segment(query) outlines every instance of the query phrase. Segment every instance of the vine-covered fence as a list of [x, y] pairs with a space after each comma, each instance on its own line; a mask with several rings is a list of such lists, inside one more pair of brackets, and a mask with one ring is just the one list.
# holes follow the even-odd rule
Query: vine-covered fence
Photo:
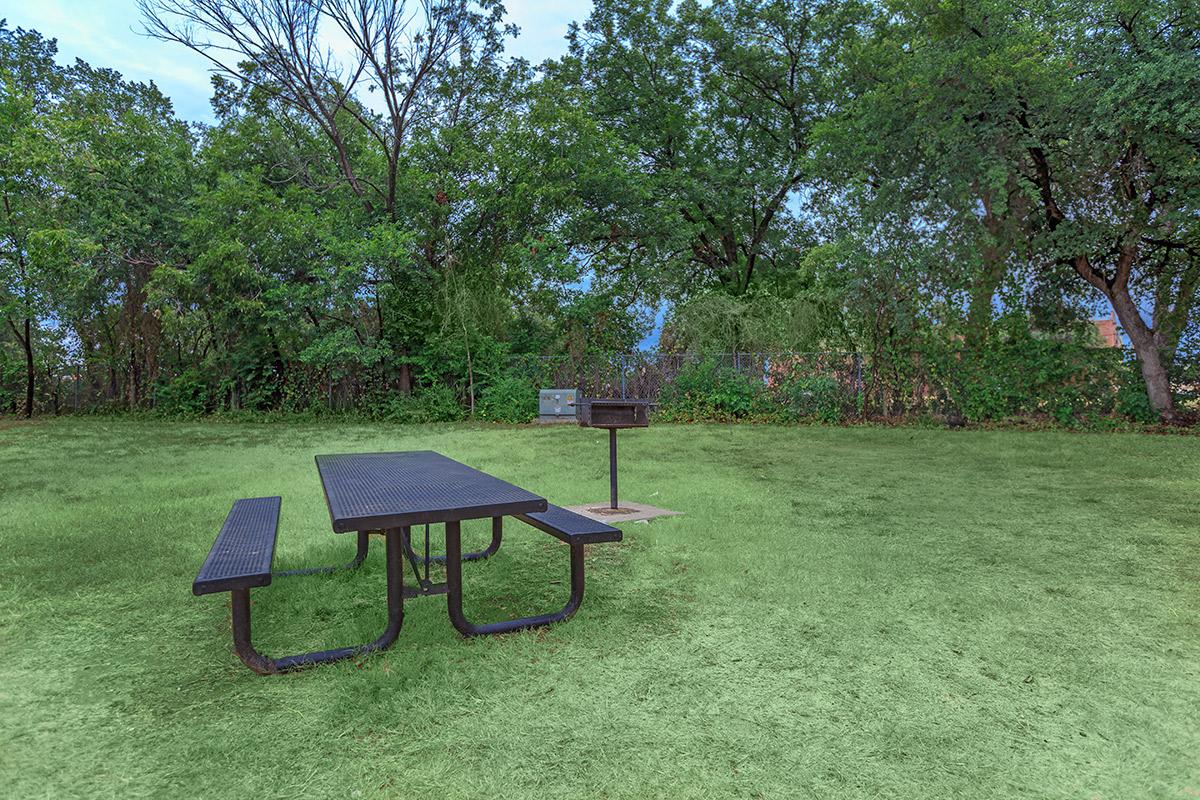
[[[519, 370], [533, 384], [580, 390], [584, 395], [639, 398], [655, 402], [670, 415], [685, 418], [848, 418], [907, 418], [927, 415], [966, 420], [992, 420], [1011, 416], [1044, 415], [1065, 422], [1081, 417], [1125, 417], [1145, 421], [1152, 419], [1134, 352], [1118, 348], [1080, 347], [1049, 341], [973, 351], [958, 347], [872, 357], [850, 352], [681, 354], [635, 353], [575, 360], [565, 357], [539, 357], [519, 363]], [[1200, 411], [1200, 358], [1181, 351], [1171, 363], [1176, 399], [1185, 413]]]
[[[944, 417], [948, 419], [989, 420], [1022, 415], [1044, 415], [1065, 422], [1087, 416], [1151, 419], [1136, 361], [1131, 351], [1028, 341], [973, 351], [959, 347], [873, 355], [849, 352], [781, 353], [745, 352], [711, 354], [642, 352], [581, 356], [518, 356], [465, 377], [453, 372], [428, 371], [409, 395], [384, 376], [361, 374], [335, 376], [313, 372], [302, 385], [263, 392], [249, 379], [238, 378], [216, 388], [193, 383], [189, 374], [160, 379], [154, 391], [132, 404], [99, 370], [78, 366], [44, 376], [39, 412], [66, 413], [136, 408], [192, 414], [232, 411], [337, 412], [408, 421], [432, 421], [472, 416], [517, 422], [535, 415], [537, 388], [574, 388], [586, 396], [650, 399], [668, 419], [818, 419]], [[1200, 382], [1200, 361], [1193, 352], [1180, 352], [1171, 363], [1177, 400], [1185, 413], [1196, 414]]]

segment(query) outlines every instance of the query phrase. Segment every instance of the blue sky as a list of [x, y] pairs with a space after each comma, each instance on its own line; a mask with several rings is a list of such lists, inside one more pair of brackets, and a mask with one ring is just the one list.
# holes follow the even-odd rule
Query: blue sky
[[[152, 40], [141, 34], [141, 19], [134, 0], [0, 0], [0, 19], [6, 19], [9, 27], [33, 28], [50, 38], [58, 39], [60, 61], [71, 64], [77, 56], [94, 65], [117, 69], [128, 79], [146, 82], [152, 80], [173, 100], [177, 113], [186, 120], [211, 121], [209, 69], [206, 61], [181, 46]], [[585, 18], [591, 7], [591, 0], [507, 0], [508, 20], [521, 27], [521, 36], [507, 46], [508, 53], [537, 62], [565, 53], [565, 36], [569, 22]]]

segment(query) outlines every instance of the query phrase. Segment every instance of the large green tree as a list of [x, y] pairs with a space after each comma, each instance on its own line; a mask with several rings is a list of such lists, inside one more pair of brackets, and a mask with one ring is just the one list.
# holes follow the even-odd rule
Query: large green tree
[[[325, 156], [306, 152], [307, 164], [335, 163], [337, 177], [361, 205], [358, 229], [372, 232], [364, 240], [338, 247], [342, 259], [359, 265], [359, 281], [351, 294], [372, 304], [373, 334], [362, 328], [341, 328], [339, 335], [354, 331], [361, 346], [373, 339], [369, 357], [383, 372], [395, 372], [399, 390], [410, 393], [419, 349], [437, 327], [431, 307], [455, 294], [446, 287], [463, 281], [457, 270], [470, 259], [465, 251], [493, 239], [477, 229], [492, 217], [476, 212], [487, 190], [475, 177], [493, 172], [492, 164], [478, 162], [487, 138], [488, 121], [503, 98], [518, 87], [527, 72], [520, 63], [509, 68], [499, 60], [507, 29], [502, 24], [503, 7], [494, 0], [438, 0], [413, 7], [399, 0], [344, 0], [279, 4], [254, 0], [141, 0], [147, 33], [197, 50], [234, 83], [224, 95], [247, 97], [249, 114], [266, 113], [318, 131], [328, 150]], [[324, 42], [335, 36], [349, 45], [347, 55], [339, 59]], [[314, 171], [307, 167], [295, 175], [307, 181]]]
[[57, 182], [61, 167], [59, 141], [53, 111], [67, 80], [63, 70], [55, 64], [56, 45], [33, 30], [9, 29], [0, 20], [0, 315], [21, 349], [25, 369], [23, 414], [33, 416], [36, 384], [35, 354], [44, 321], [52, 315], [56, 275], [57, 245], [62, 239], [61, 196]]
[[36, 33], [0, 27], [0, 194], [3, 215], [0, 226], [0, 298], [7, 324], [24, 351], [26, 366], [25, 414], [33, 414], [35, 398], [35, 352], [41, 340], [49, 357], [64, 346], [83, 364], [103, 363], [109, 375], [102, 393], [136, 407], [155, 378], [158, 340], [157, 320], [146, 303], [151, 275], [176, 246], [183, 202], [190, 192], [191, 136], [187, 126], [175, 118], [169, 102], [154, 86], [126, 82], [114, 71], [93, 68], [80, 60], [68, 68], [55, 64], [56, 44]]
[[826, 67], [843, 38], [851, 33], [859, 11], [852, 3], [723, 0], [709, 4], [602, 0], [583, 24], [571, 30], [569, 55], [549, 67], [549, 75], [566, 86], [577, 87], [585, 113], [613, 135], [620, 145], [604, 155], [620, 159], [635, 188], [588, 198], [608, 213], [595, 215], [600, 224], [581, 245], [619, 254], [610, 260], [619, 267], [664, 271], [662, 286], [677, 296], [715, 288], [740, 295], [765, 273], [793, 268], [803, 241], [799, 209], [810, 178], [811, 135], [814, 124], [830, 111]]
[[821, 130], [835, 190], [857, 198], [865, 215], [903, 219], [927, 240], [941, 238], [949, 255], [962, 254], [931, 276], [940, 286], [967, 293], [968, 331], [975, 339], [994, 311], [996, 289], [1007, 279], [1019, 293], [1040, 284], [1061, 292], [1094, 291], [1112, 306], [1135, 351], [1151, 406], [1165, 421], [1176, 418], [1168, 367], [1197, 304], [1197, 242], [1200, 207], [1200, 26], [1194, 4], [1165, 0], [949, 4], [907, 0], [893, 3], [875, 21], [874, 36], [847, 59], [845, 109]]
[[152, 84], [129, 82], [112, 70], [92, 67], [80, 60], [67, 72], [69, 81], [56, 112], [64, 157], [61, 182], [65, 219], [77, 241], [86, 244], [86, 250], [72, 261], [78, 282], [60, 310], [75, 332], [82, 360], [103, 365], [108, 374], [108, 394], [131, 408], [145, 404], [158, 377], [161, 339], [160, 319], [148, 301], [155, 270], [182, 257], [182, 232], [193, 181], [193, 136], [187, 125], [176, 118], [169, 100]]

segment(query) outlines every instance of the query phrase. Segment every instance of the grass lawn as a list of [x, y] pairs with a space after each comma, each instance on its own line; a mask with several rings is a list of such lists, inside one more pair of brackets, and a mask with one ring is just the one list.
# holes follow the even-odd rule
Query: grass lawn
[[[683, 511], [685, 516], [626, 526], [625, 542], [589, 548], [587, 598], [574, 620], [545, 630], [467, 641], [450, 627], [442, 597], [411, 600], [399, 642], [382, 655], [284, 676], [258, 677], [232, 655], [227, 594], [193, 597], [189, 587], [234, 498], [278, 494], [284, 497], [276, 569], [349, 560], [355, 540], [332, 534], [312, 456], [327, 452], [432, 448], [568, 505], [607, 497], [606, 434], [567, 426], [540, 428], [242, 425], [97, 418], [0, 427], [0, 795], [7, 797], [450, 797], [510, 798], [869, 797], [1196, 798], [1200, 791], [1200, 438], [857, 428], [662, 426], [621, 435], [623, 497]], [[384, 629], [382, 541], [376, 538], [364, 570], [339, 576], [284, 579], [254, 592], [256, 645], [272, 656], [367, 641]], [[510, 520], [504, 546], [492, 561], [464, 566], [470, 616], [484, 620], [550, 609], [567, 596], [566, 546]], [[488, 523], [467, 524], [464, 549], [487, 543]]]

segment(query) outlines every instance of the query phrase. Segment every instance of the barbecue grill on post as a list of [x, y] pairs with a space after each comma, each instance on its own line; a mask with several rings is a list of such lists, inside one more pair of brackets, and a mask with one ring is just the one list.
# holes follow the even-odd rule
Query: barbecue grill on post
[[618, 509], [617, 470], [617, 430], [624, 428], [648, 427], [648, 410], [649, 402], [644, 400], [585, 398], [580, 398], [576, 405], [577, 420], [582, 427], [606, 428], [609, 432], [610, 490], [610, 509]]

